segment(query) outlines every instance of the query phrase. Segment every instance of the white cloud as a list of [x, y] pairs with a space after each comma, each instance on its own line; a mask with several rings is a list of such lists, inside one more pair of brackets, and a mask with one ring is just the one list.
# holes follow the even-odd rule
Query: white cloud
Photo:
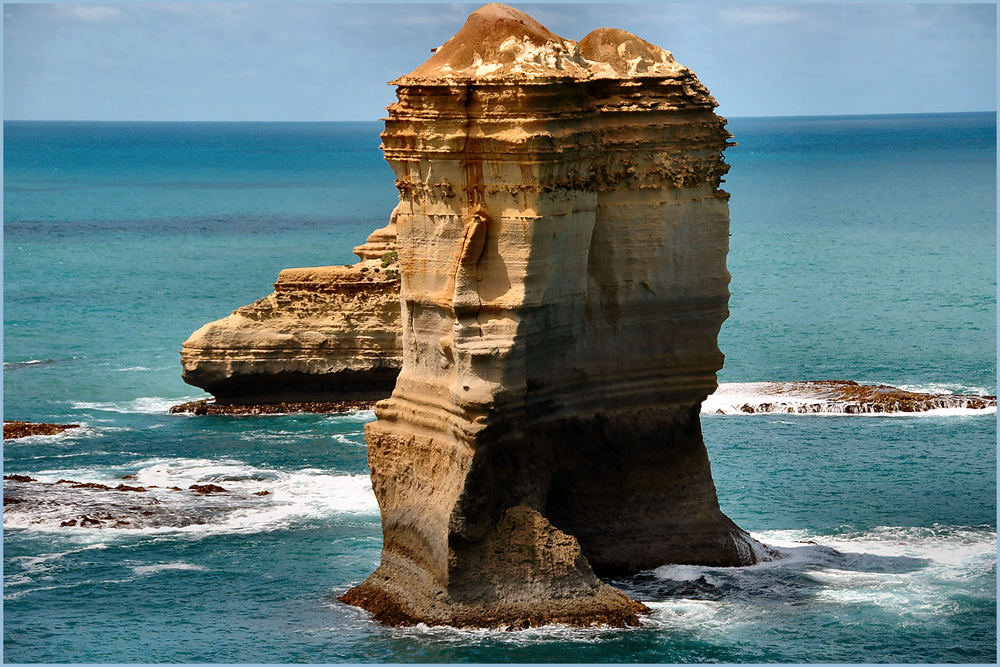
[[716, 12], [718, 17], [728, 22], [749, 25], [778, 24], [796, 22], [802, 19], [806, 16], [801, 12], [786, 6], [774, 5], [760, 5], [756, 6], [745, 6], [723, 9]]
[[60, 19], [90, 22], [101, 22], [119, 19], [123, 14], [121, 8], [110, 5], [88, 4], [54, 4], [53, 9]]

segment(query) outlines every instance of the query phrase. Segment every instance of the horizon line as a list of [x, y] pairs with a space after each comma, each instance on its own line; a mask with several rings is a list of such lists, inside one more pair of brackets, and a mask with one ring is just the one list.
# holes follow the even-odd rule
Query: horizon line
[[[89, 123], [335, 123], [340, 122], [347, 123], [384, 122], [386, 118], [370, 119], [284, 119], [279, 120], [269, 119], [236, 120], [224, 119], [77, 119], [35, 118], [4, 118], [2, 122], [59, 122], [68, 123], [72, 122]], [[803, 118], [832, 118], [888, 116], [905, 116], [997, 113], [997, 109], [988, 109], [984, 110], [946, 111], [892, 112], [862, 113], [800, 114], [772, 115], [726, 115], [726, 119]]]

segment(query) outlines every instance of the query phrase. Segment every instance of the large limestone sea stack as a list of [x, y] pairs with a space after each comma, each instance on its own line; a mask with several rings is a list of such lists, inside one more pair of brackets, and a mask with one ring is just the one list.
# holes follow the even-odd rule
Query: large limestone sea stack
[[489, 4], [472, 14], [462, 29], [419, 68], [393, 82], [398, 90], [382, 135], [385, 156], [397, 177], [403, 363], [392, 397], [376, 405], [377, 420], [366, 428], [373, 487], [381, 509], [384, 542], [380, 568], [340, 599], [367, 609], [382, 623], [480, 626], [573, 623], [635, 624], [644, 607], [599, 580], [596, 575], [632, 573], [669, 562], [729, 566], [753, 564], [764, 550], [720, 511], [699, 423], [699, 405], [714, 389], [723, 360], [716, 337], [728, 313], [728, 194], [720, 190], [728, 134], [706, 87], [669, 53], [622, 30], [599, 29], [577, 42], [560, 38], [521, 11]]

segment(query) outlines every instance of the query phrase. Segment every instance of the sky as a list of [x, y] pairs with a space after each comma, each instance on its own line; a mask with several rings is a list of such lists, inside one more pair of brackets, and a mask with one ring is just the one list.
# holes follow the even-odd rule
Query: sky
[[[137, 2], [121, 4], [4, 4], [4, 118], [40, 120], [378, 120], [395, 95], [386, 82], [415, 68], [464, 24], [465, 17], [481, 4], [323, 4], [161, 3]], [[693, 69], [720, 102], [719, 113], [728, 116], [762, 116], [939, 112], [996, 110], [997, 92], [997, 21], [995, 4], [683, 4], [513, 4], [564, 37], [577, 40], [596, 27], [620, 27], [673, 52], [677, 61]]]

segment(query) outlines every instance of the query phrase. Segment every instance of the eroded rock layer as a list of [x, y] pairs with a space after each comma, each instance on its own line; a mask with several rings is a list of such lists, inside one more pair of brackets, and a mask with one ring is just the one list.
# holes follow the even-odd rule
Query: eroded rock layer
[[180, 349], [184, 381], [214, 394], [217, 404], [375, 400], [389, 396], [400, 368], [399, 287], [397, 257], [395, 253], [395, 212], [388, 226], [372, 233], [365, 244], [354, 249], [362, 261], [354, 265], [286, 269], [280, 272], [272, 294], [252, 304], [241, 307], [225, 318], [207, 324], [193, 333]]
[[699, 403], [716, 388], [716, 372], [723, 363], [716, 336], [728, 313], [728, 195], [719, 189], [728, 134], [706, 87], [667, 52], [621, 30], [597, 29], [578, 43], [556, 36], [530, 17], [503, 5], [486, 5], [421, 67], [400, 79], [381, 139], [399, 188], [398, 235], [401, 274], [403, 366], [391, 398], [376, 405], [377, 421], [366, 427], [373, 487], [381, 508], [384, 543], [380, 568], [341, 599], [368, 609], [382, 622], [475, 626], [540, 624], [548, 622], [634, 624], [644, 607], [599, 581], [597, 573], [628, 573], [672, 562], [727, 566], [753, 563], [767, 553], [720, 511], [700, 430]]

